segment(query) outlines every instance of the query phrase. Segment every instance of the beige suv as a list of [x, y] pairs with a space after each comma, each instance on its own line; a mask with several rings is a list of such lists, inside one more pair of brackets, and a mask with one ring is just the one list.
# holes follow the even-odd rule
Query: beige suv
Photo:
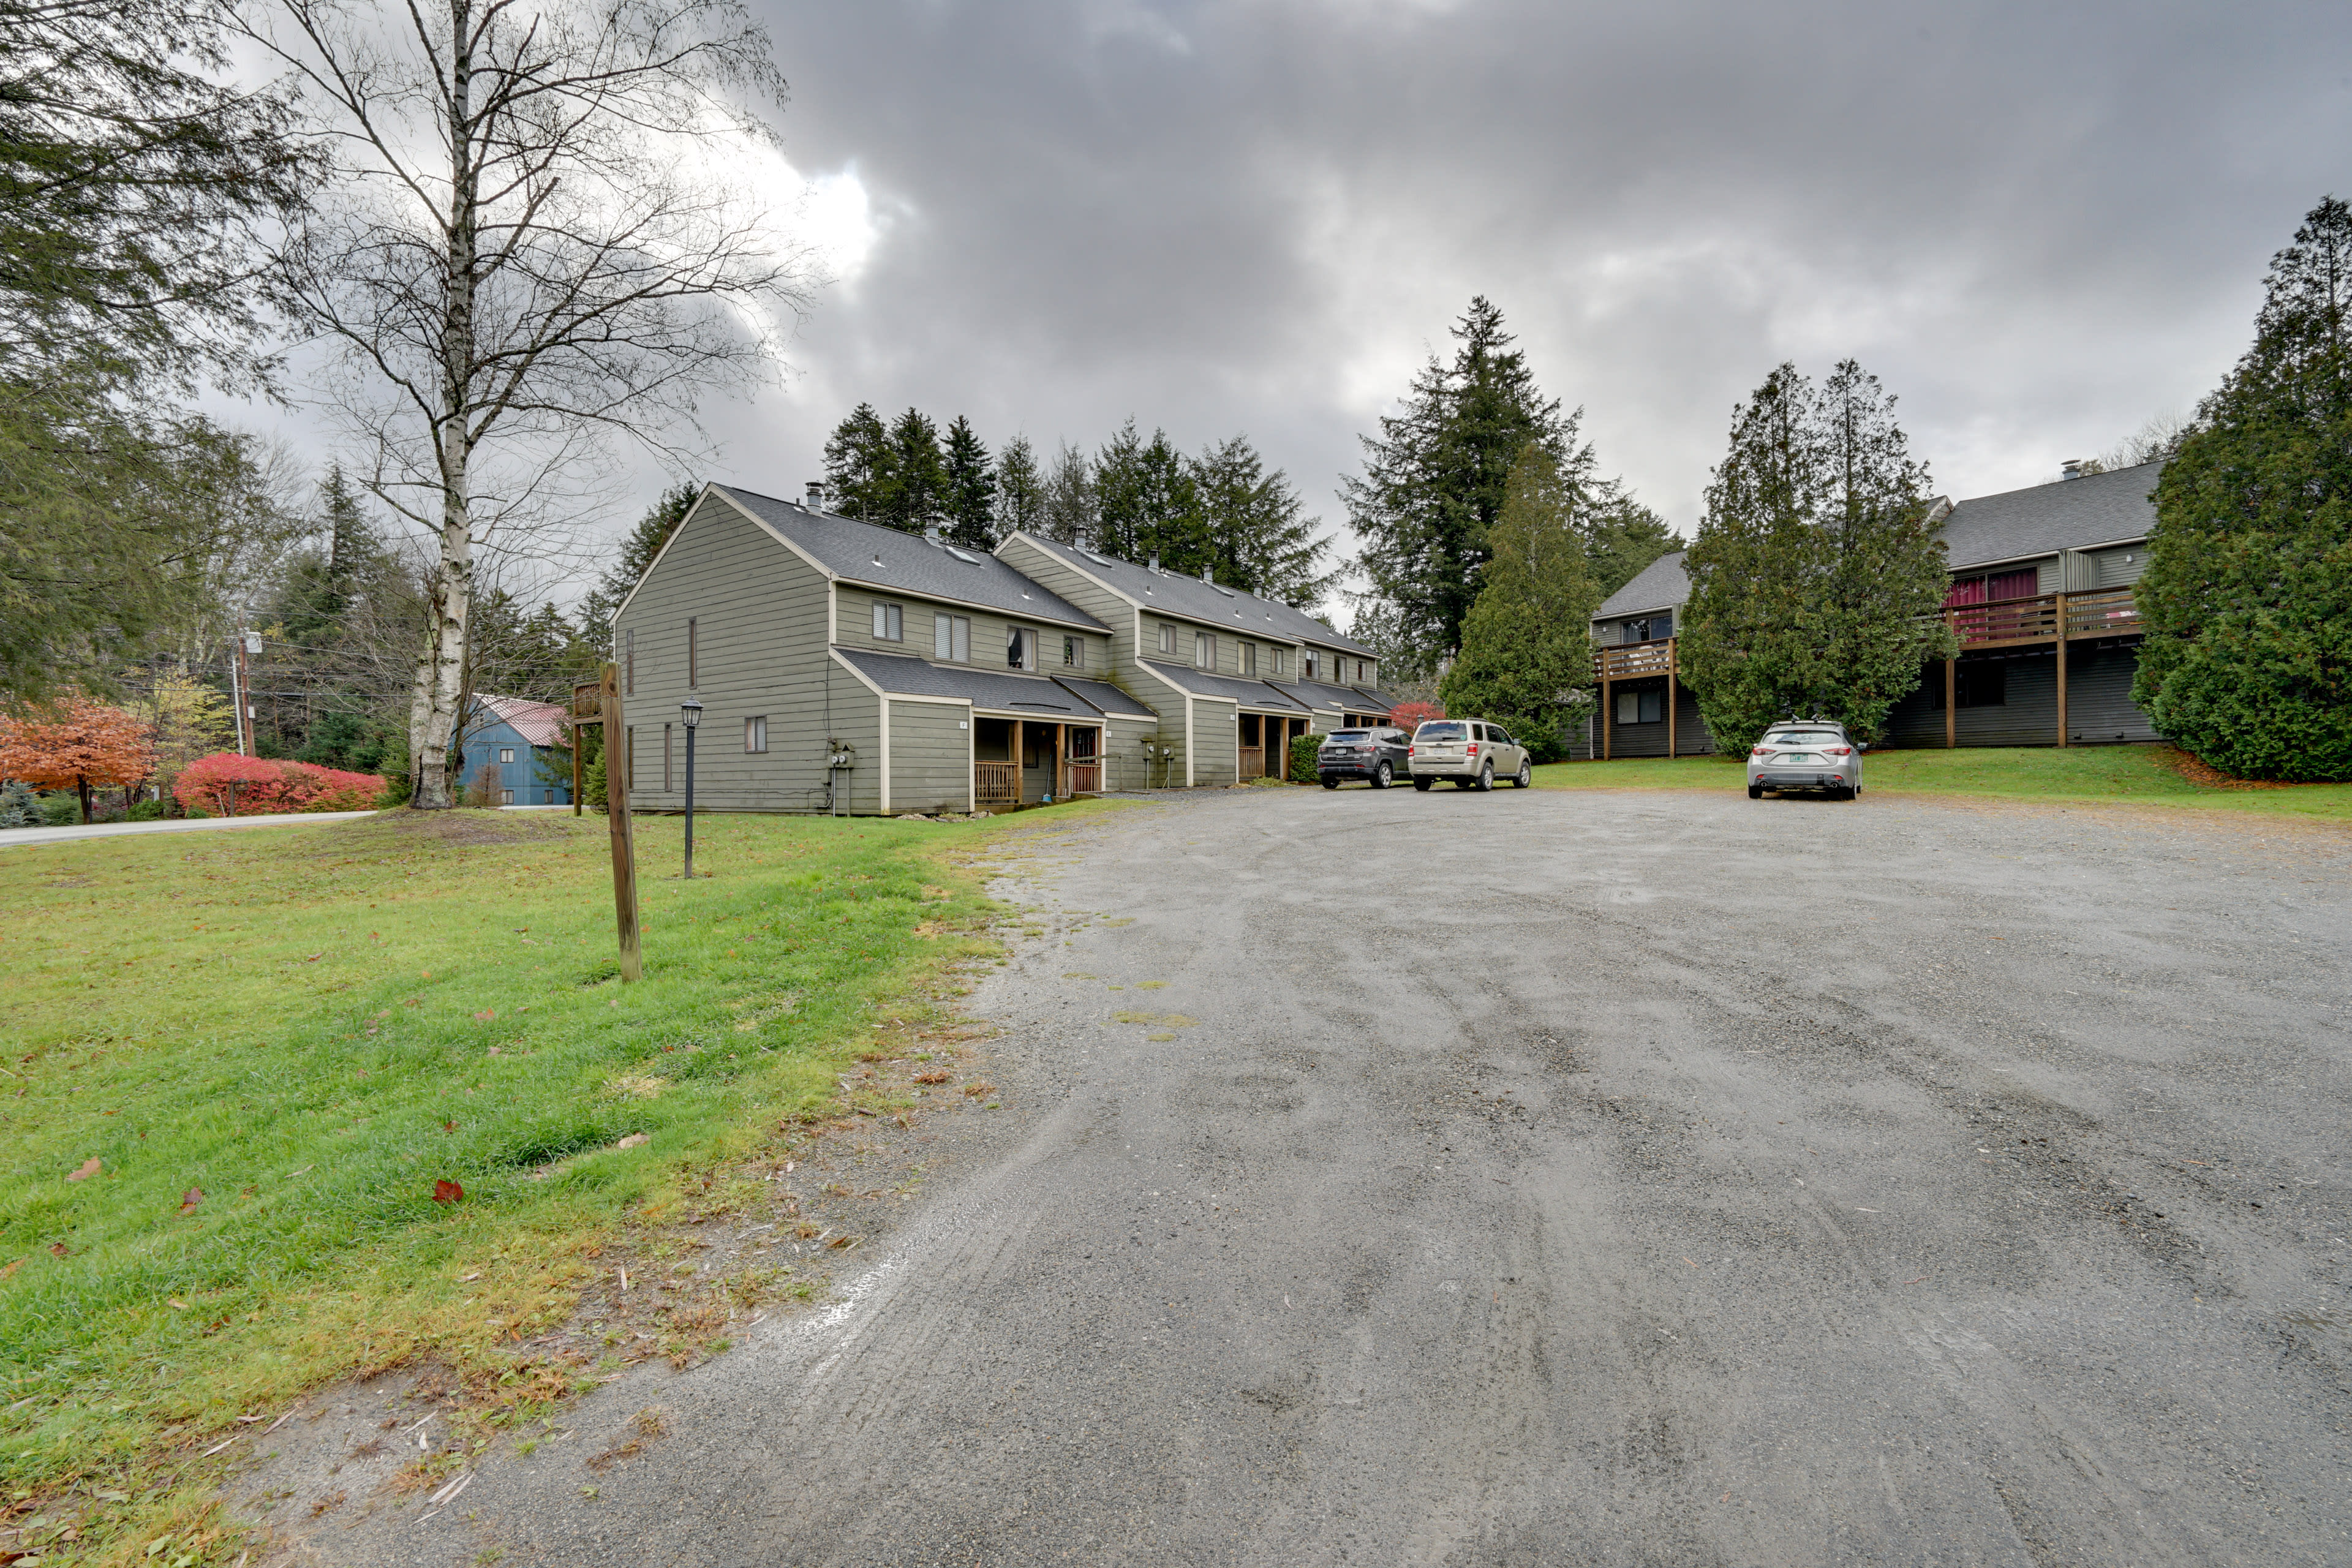
[[1426, 792], [1439, 778], [1450, 779], [1457, 788], [1491, 789], [1497, 776], [1507, 777], [1518, 788], [1527, 788], [1531, 783], [1529, 753], [1499, 726], [1477, 720], [1446, 720], [1424, 721], [1416, 731], [1407, 758], [1414, 789]]

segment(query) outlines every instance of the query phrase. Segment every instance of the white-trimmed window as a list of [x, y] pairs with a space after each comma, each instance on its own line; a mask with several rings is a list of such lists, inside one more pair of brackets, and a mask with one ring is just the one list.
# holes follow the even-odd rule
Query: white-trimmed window
[[1205, 670], [1214, 670], [1216, 662], [1216, 639], [1214, 635], [1205, 632], [1198, 632], [1195, 640], [1194, 661], [1196, 668]]
[[1321, 679], [1320, 673], [1321, 662], [1318, 654], [1312, 650], [1307, 650], [1303, 657], [1303, 667], [1305, 678], [1309, 680], [1318, 680]]
[[744, 750], [746, 753], [765, 753], [768, 750], [768, 721], [766, 716], [754, 716], [744, 719]]
[[934, 659], [968, 663], [971, 659], [971, 623], [969, 617], [939, 613], [934, 616]]
[[877, 601], [872, 606], [872, 635], [877, 640], [904, 641], [903, 607], [899, 605]]
[[502, 764], [511, 764], [515, 760], [515, 749], [510, 747], [500, 747], [499, 751], [499, 762]]
[[1255, 676], [1257, 669], [1257, 649], [1255, 644], [1243, 641], [1238, 647], [1237, 652], [1240, 672], [1244, 677]]
[[1086, 666], [1086, 645], [1083, 637], [1066, 635], [1063, 638], [1062, 663], [1066, 668], [1083, 669]]
[[1289, 649], [1278, 647], [1273, 649], [1273, 672], [1277, 677], [1287, 676], [1289, 664]]
[[1008, 669], [1033, 670], [1038, 667], [1038, 635], [1034, 630], [1024, 627], [1010, 627], [1008, 631], [1006, 652]]
[[1158, 629], [1158, 647], [1160, 654], [1173, 658], [1177, 650], [1177, 638], [1176, 628], [1172, 626], [1162, 623]]
[[514, 805], [514, 791], [510, 789], [505, 789], [500, 792], [501, 805]]

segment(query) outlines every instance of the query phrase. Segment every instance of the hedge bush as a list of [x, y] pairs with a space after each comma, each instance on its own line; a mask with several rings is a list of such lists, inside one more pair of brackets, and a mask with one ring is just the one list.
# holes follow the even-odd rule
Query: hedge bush
[[1327, 736], [1319, 732], [1310, 732], [1292, 739], [1290, 747], [1288, 777], [1292, 783], [1311, 784], [1318, 782], [1318, 760], [1320, 749]]

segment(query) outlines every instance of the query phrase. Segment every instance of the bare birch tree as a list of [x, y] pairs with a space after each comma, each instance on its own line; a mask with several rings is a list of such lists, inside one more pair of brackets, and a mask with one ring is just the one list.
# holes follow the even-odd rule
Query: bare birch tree
[[461, 712], [477, 556], [487, 547], [518, 550], [517, 531], [561, 524], [633, 444], [677, 468], [700, 440], [697, 398], [772, 376], [777, 342], [816, 281], [803, 252], [772, 226], [742, 173], [778, 141], [766, 114], [784, 92], [765, 31], [736, 0], [423, 0], [380, 7], [346, 0], [250, 0], [244, 30], [289, 68], [318, 137], [336, 153], [339, 177], [279, 258], [282, 289], [312, 337], [334, 351], [321, 398], [363, 452], [358, 469], [376, 497], [438, 542], [409, 721], [415, 805], [439, 809], [454, 803], [445, 761]]

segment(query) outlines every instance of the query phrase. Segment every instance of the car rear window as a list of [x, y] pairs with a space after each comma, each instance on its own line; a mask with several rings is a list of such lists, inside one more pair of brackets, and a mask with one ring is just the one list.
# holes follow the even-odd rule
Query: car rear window
[[1422, 724], [1415, 732], [1415, 739], [1432, 741], [1465, 739], [1467, 727], [1459, 721], [1432, 721]]
[[1366, 741], [1369, 737], [1368, 732], [1363, 731], [1339, 731], [1328, 733], [1328, 740], [1334, 742], [1353, 742]]
[[1838, 743], [1843, 737], [1832, 731], [1786, 731], [1773, 733], [1767, 737], [1768, 743], [1780, 746], [1820, 746]]

